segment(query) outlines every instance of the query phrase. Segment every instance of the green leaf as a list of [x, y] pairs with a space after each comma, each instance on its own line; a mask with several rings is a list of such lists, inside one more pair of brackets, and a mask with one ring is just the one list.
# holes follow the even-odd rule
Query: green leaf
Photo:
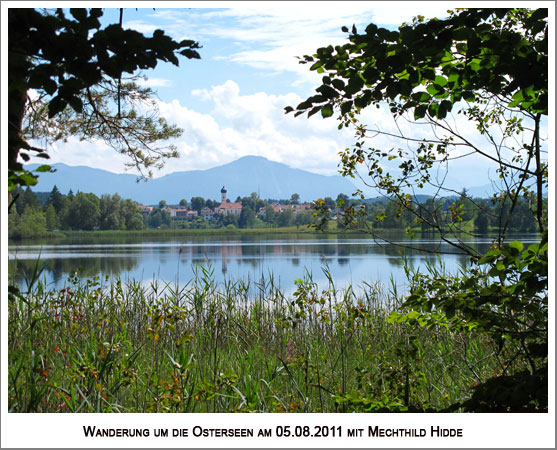
[[360, 74], [355, 74], [357, 75], [352, 76], [349, 81], [348, 84], [345, 89], [345, 95], [350, 96], [361, 90], [364, 85], [364, 81], [363, 80], [359, 75]]
[[462, 94], [462, 98], [467, 101], [470, 102], [474, 102], [476, 98], [474, 92], [470, 91], [463, 91]]
[[37, 172], [50, 172], [52, 168], [50, 165], [41, 165], [34, 170]]
[[51, 100], [48, 105], [48, 117], [51, 118], [53, 117], [60, 112], [66, 107], [67, 103], [67, 102], [60, 97], [60, 95], [58, 95]]
[[431, 96], [426, 92], [416, 92], [411, 95], [411, 98], [417, 102], [421, 103], [429, 101], [431, 98]]
[[437, 117], [437, 113], [439, 106], [439, 104], [435, 103], [433, 103], [429, 105], [427, 109], [430, 116]]
[[352, 108], [353, 102], [351, 101], [346, 101], [341, 104], [341, 114], [343, 115], [349, 113]]
[[448, 110], [449, 112], [452, 108], [452, 104], [451, 102], [447, 100], [443, 100], [440, 104], [437, 112], [437, 116], [439, 119], [443, 119], [446, 117]]
[[38, 183], [38, 179], [30, 173], [26, 172], [21, 174], [18, 177], [18, 183], [24, 186], [32, 186], [37, 184]]
[[390, 83], [387, 87], [386, 92], [388, 97], [392, 98], [390, 99], [395, 99], [399, 94], [400, 93], [398, 84]]
[[321, 67], [323, 66], [324, 62], [320, 60], [319, 60], [313, 64], [310, 68], [310, 70], [316, 70]]
[[333, 79], [331, 83], [336, 89], [340, 91], [344, 90], [345, 84], [343, 80], [336, 78], [337, 79]]
[[332, 87], [328, 85], [321, 85], [320, 87], [316, 89], [319, 92], [323, 94], [323, 96], [327, 98], [327, 99], [331, 99], [335, 98], [339, 96], [339, 93]]
[[300, 103], [296, 106], [296, 110], [301, 111], [309, 108], [313, 106], [313, 105], [310, 99], [307, 100]]
[[322, 106], [317, 106], [313, 108], [308, 112], [308, 118], [315, 114], [316, 113], [323, 108], [320, 107]]
[[446, 86], [448, 81], [447, 80], [445, 77], [439, 75], [435, 77], [434, 84], [436, 84], [442, 87]]
[[69, 99], [69, 104], [76, 112], [81, 113], [83, 109], [83, 103], [79, 97], [74, 96]]
[[70, 8], [70, 13], [76, 20], [81, 21], [85, 20], [87, 17], [87, 13], [86, 9], [82, 8]]
[[325, 104], [321, 109], [321, 114], [324, 119], [333, 115], [333, 109], [331, 105], [329, 104]]
[[417, 311], [410, 311], [407, 315], [408, 319], [415, 319], [421, 316], [421, 314]]
[[440, 93], [443, 92], [443, 88], [440, 86], [435, 84], [431, 84], [427, 86], [427, 90], [432, 96], [436, 96]]
[[417, 120], [422, 118], [425, 117], [425, 116], [427, 112], [428, 106], [427, 104], [423, 104], [421, 105], [420, 105], [414, 109], [414, 119]]

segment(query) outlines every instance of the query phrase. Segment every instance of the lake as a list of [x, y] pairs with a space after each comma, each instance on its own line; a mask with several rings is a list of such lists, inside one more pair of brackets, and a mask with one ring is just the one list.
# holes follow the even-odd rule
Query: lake
[[[153, 238], [131, 237], [62, 238], [43, 242], [18, 242], [9, 244], [10, 274], [17, 266], [15, 281], [23, 290], [27, 289], [26, 280], [39, 257], [43, 270], [41, 278], [49, 288], [62, 289], [68, 282], [68, 277], [76, 273], [83, 279], [95, 277], [139, 281], [147, 285], [156, 280], [181, 285], [189, 283], [202, 266], [211, 272], [216, 283], [241, 280], [255, 282], [273, 275], [275, 284], [288, 294], [295, 290], [294, 281], [309, 273], [321, 289], [327, 287], [327, 279], [323, 269], [327, 268], [335, 282], [335, 288], [342, 289], [351, 284], [356, 289], [366, 283], [390, 284], [391, 277], [401, 288], [405, 286], [404, 255], [412, 267], [425, 268], [427, 262], [439, 266], [438, 255], [403, 249], [399, 246], [378, 243], [367, 235], [317, 234], [298, 233], [288, 234], [261, 234], [203, 235]], [[455, 251], [452, 246], [432, 238], [416, 238], [410, 241], [403, 235], [392, 237], [395, 242], [424, 246], [430, 250]], [[449, 272], [455, 272], [470, 260], [466, 255], [444, 254], [440, 259]], [[492, 241], [487, 238], [466, 241], [480, 251], [486, 251]], [[525, 242], [535, 242], [535, 236], [521, 238]]]

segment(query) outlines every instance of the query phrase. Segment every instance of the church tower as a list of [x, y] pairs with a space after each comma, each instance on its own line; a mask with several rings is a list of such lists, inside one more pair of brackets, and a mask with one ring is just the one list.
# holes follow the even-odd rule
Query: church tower
[[221, 203], [225, 203], [226, 201], [226, 197], [227, 191], [225, 187], [223, 186], [221, 190]]

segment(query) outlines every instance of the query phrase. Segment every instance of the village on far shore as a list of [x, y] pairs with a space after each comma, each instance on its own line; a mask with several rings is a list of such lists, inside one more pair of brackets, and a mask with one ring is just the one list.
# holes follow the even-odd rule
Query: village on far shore
[[[199, 211], [182, 205], [165, 205], [160, 209], [167, 212], [173, 220], [193, 220], [198, 217], [202, 217], [205, 220], [211, 221], [216, 219], [221, 216], [234, 215], [238, 216], [241, 215], [243, 206], [241, 202], [231, 202], [227, 197], [227, 190], [224, 185], [221, 190], [221, 201], [213, 207], [203, 206]], [[258, 209], [257, 214], [260, 217], [265, 217], [266, 211], [270, 205], [274, 213], [281, 213], [290, 209], [295, 214], [301, 211], [309, 210], [313, 207], [311, 203], [294, 203], [284, 204], [274, 201], [267, 206], [263, 206]], [[149, 214], [153, 212], [155, 206], [138, 205], [138, 209], [144, 214]]]
[[[79, 191], [75, 195], [71, 189], [66, 196], [55, 185], [50, 192], [33, 192], [29, 187], [24, 191], [20, 189], [14, 189], [15, 207], [14, 213], [9, 218], [9, 239], [21, 239], [47, 235], [51, 233], [71, 231], [122, 231], [172, 229], [254, 229], [299, 227], [311, 227], [320, 211], [314, 210], [316, 202], [327, 206], [327, 221], [335, 221], [345, 214], [345, 210], [336, 204], [352, 207], [353, 203], [346, 194], [339, 193], [336, 200], [331, 197], [320, 198], [310, 203], [301, 201], [301, 196], [294, 192], [289, 199], [262, 199], [258, 192], [252, 192], [249, 196], [237, 197], [234, 202], [227, 199], [227, 190], [224, 185], [220, 191], [220, 201], [195, 196], [190, 199], [182, 198], [177, 205], [169, 205], [164, 198], [155, 205], [145, 205], [128, 198], [122, 198], [118, 193], [98, 195]], [[175, 198], [180, 192], [176, 188], [171, 194]]]

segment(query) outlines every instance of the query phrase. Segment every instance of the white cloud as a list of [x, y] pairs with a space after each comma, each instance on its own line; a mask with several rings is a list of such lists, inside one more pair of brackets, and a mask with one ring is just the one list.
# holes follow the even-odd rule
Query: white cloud
[[125, 20], [122, 25], [126, 28], [130, 28], [140, 32], [146, 35], [152, 34], [155, 30], [159, 28], [158, 26], [151, 23], [147, 23], [141, 20]]
[[340, 30], [343, 25], [349, 26], [365, 17], [370, 17], [371, 13], [361, 6], [339, 9], [338, 3], [334, 9], [321, 4], [318, 8], [311, 4], [311, 10], [297, 4], [288, 8], [270, 8], [230, 9], [211, 14], [213, 18], [228, 19], [222, 25], [206, 30], [208, 36], [227, 40], [238, 43], [238, 50], [232, 50], [229, 54], [219, 56], [221, 58], [270, 73], [287, 72], [296, 74], [300, 81], [313, 83], [319, 78], [306, 67], [299, 64], [296, 57], [314, 53], [317, 48], [327, 45], [338, 45], [346, 42], [347, 35]]
[[[71, 137], [65, 142], [63, 141], [54, 142], [46, 148], [51, 159], [47, 160], [36, 158], [32, 158], [31, 163], [49, 164], [62, 163], [72, 166], [87, 166], [101, 169], [116, 173], [136, 173], [127, 170], [125, 164], [131, 161], [118, 153], [101, 140], [87, 141], [80, 141], [79, 138]], [[37, 142], [39, 147], [45, 143]]]
[[149, 77], [151, 78], [140, 78], [136, 81], [139, 85], [152, 88], [157, 87], [172, 87], [174, 84], [172, 80], [160, 78], [154, 78]]
[[237, 84], [230, 80], [222, 85], [196, 91], [196, 96], [213, 103], [213, 109], [210, 114], [201, 114], [186, 107], [175, 101], [169, 103], [159, 102], [160, 114], [184, 129], [183, 137], [176, 142], [182, 158], [171, 163], [172, 171], [198, 169], [203, 169], [229, 162], [246, 155], [257, 155], [295, 167], [325, 174], [335, 174], [338, 161], [338, 152], [346, 146], [350, 136], [337, 131], [337, 123], [333, 119], [323, 120], [319, 117], [305, 118], [295, 118], [291, 115], [285, 115], [283, 110], [285, 106], [298, 104], [302, 100], [295, 94], [279, 95], [270, 95], [262, 92], [250, 95], [242, 95]]

